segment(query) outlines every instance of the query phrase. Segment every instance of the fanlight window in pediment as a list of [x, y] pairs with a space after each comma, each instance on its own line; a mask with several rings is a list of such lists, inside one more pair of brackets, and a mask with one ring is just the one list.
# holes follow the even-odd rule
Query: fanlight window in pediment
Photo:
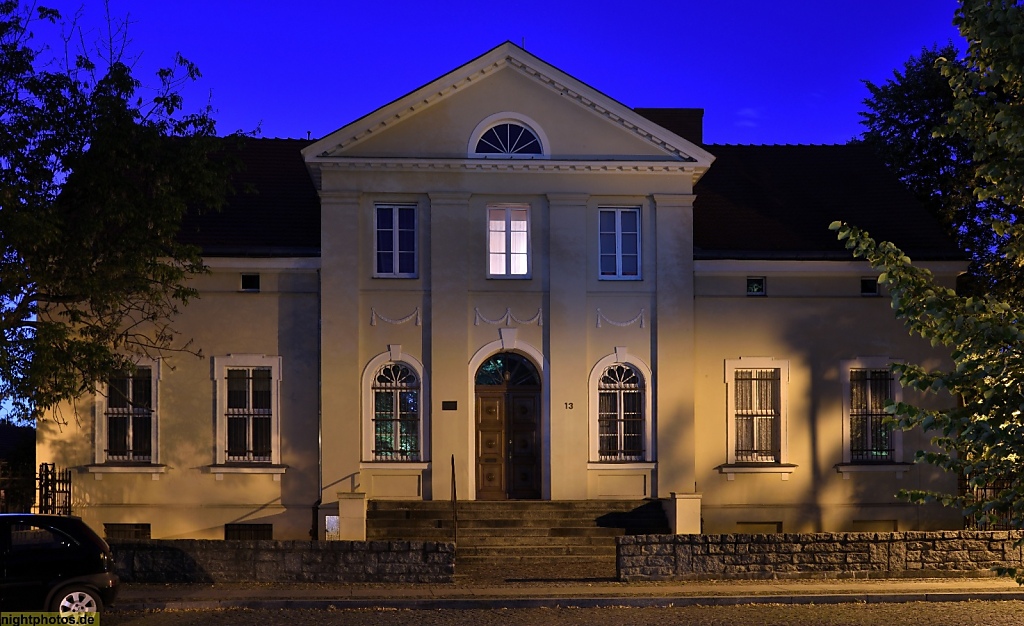
[[517, 112], [506, 111], [492, 114], [480, 121], [469, 137], [468, 154], [469, 158], [545, 158], [549, 154], [550, 146], [544, 132], [535, 121]]
[[477, 143], [475, 150], [476, 154], [501, 155], [542, 155], [542, 146], [539, 138], [531, 129], [514, 122], [503, 122], [491, 127], [483, 133]]

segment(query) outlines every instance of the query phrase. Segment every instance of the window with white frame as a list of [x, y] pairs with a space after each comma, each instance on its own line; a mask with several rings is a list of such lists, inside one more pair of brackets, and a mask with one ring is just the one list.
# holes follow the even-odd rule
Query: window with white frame
[[255, 464], [280, 464], [280, 409], [279, 386], [281, 378], [280, 358], [260, 355], [229, 355], [214, 358], [214, 368], [217, 385], [217, 440], [216, 460], [218, 464], [232, 463]]
[[728, 464], [782, 464], [787, 462], [787, 410], [788, 362], [765, 358], [742, 358], [726, 361], [726, 383], [728, 387], [727, 416]]
[[403, 470], [415, 466], [425, 468], [429, 460], [429, 387], [423, 364], [412, 355], [404, 353], [400, 344], [388, 344], [388, 350], [373, 357], [364, 368], [361, 376], [363, 425], [362, 429], [362, 461], [380, 466], [390, 463], [401, 464]]
[[520, 204], [487, 206], [488, 218], [488, 238], [487, 242], [488, 260], [488, 277], [528, 278], [530, 273], [529, 244], [529, 206]]
[[401, 204], [376, 204], [375, 209], [375, 277], [413, 278], [417, 276], [416, 232], [416, 214], [415, 205]]
[[901, 390], [890, 368], [891, 360], [886, 357], [868, 357], [841, 362], [843, 389], [843, 431], [844, 439], [843, 462], [849, 464], [889, 464], [902, 462], [902, 431], [885, 422], [889, 416], [884, 407], [891, 401], [898, 402], [901, 397]]
[[651, 385], [652, 375], [650, 368], [639, 358], [629, 352], [627, 347], [617, 346], [613, 352], [600, 359], [589, 373], [590, 463], [638, 464], [653, 463], [655, 459]]
[[100, 413], [97, 436], [97, 461], [109, 463], [135, 463], [148, 464], [156, 462], [156, 398], [157, 370], [156, 363], [148, 361], [121, 375], [112, 377], [107, 381], [105, 393], [100, 403]]
[[479, 155], [508, 156], [540, 155], [544, 152], [540, 138], [532, 129], [517, 121], [507, 120], [493, 125], [486, 129], [480, 136], [476, 144], [474, 152]]
[[630, 461], [640, 461], [644, 459], [645, 428], [644, 405], [644, 386], [642, 378], [636, 370], [628, 364], [618, 363], [606, 368], [598, 384], [598, 416], [599, 460], [603, 462]]
[[374, 443], [372, 453], [374, 461], [420, 461], [420, 382], [414, 371], [404, 363], [386, 363], [377, 372], [372, 383], [373, 405], [373, 415], [372, 419]]
[[640, 230], [640, 209], [636, 207], [607, 207], [599, 209], [599, 270], [601, 279], [628, 279], [637, 280], [641, 278]]

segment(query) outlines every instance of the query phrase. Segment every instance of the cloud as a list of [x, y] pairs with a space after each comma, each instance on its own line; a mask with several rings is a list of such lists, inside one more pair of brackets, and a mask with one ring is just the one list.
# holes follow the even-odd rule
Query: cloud
[[761, 118], [761, 114], [759, 110], [754, 108], [743, 108], [736, 111], [735, 116], [734, 126], [745, 128], [755, 128], [759, 126], [759, 121]]

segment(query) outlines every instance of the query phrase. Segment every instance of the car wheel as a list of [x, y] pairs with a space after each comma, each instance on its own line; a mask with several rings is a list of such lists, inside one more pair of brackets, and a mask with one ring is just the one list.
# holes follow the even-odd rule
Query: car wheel
[[52, 602], [51, 611], [63, 614], [67, 613], [88, 612], [100, 612], [103, 608], [102, 600], [97, 592], [88, 587], [78, 586], [69, 586], [60, 590]]

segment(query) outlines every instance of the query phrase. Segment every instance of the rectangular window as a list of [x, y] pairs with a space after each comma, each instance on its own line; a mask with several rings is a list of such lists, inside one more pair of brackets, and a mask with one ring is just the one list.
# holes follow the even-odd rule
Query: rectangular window
[[146, 523], [103, 523], [104, 533], [106, 541], [126, 541], [149, 540], [151, 537], [151, 531], [150, 524]]
[[392, 277], [413, 278], [417, 277], [416, 258], [416, 214], [414, 205], [375, 205], [375, 277]]
[[488, 206], [488, 277], [511, 277], [528, 278], [530, 273], [529, 254], [529, 232], [528, 207], [524, 205]]
[[892, 373], [887, 369], [850, 369], [850, 459], [852, 463], [893, 462], [893, 447], [892, 426], [883, 423], [887, 416], [885, 406], [888, 400], [892, 398]]
[[735, 462], [774, 463], [780, 462], [780, 454], [781, 378], [779, 369], [736, 369], [735, 376]]
[[106, 405], [104, 416], [106, 423], [106, 436], [105, 461], [110, 462], [125, 462], [148, 463], [153, 461], [154, 412], [153, 407], [153, 372], [151, 367], [137, 367], [132, 374], [113, 378], [108, 381]]
[[224, 528], [225, 534], [224, 536], [225, 540], [273, 540], [273, 524], [236, 523], [234, 524], [225, 524]]
[[640, 208], [601, 208], [599, 212], [599, 263], [601, 279], [632, 279], [636, 280], [641, 278], [640, 231]]
[[259, 367], [255, 368], [231, 368], [227, 370], [227, 462], [267, 462], [271, 461], [272, 405], [272, 376], [270, 367]]
[[212, 373], [216, 391], [216, 436], [214, 466], [222, 466], [229, 463], [248, 464], [247, 472], [259, 471], [269, 473], [281, 473], [280, 439], [281, 425], [281, 357], [256, 354], [234, 354], [213, 357]]

